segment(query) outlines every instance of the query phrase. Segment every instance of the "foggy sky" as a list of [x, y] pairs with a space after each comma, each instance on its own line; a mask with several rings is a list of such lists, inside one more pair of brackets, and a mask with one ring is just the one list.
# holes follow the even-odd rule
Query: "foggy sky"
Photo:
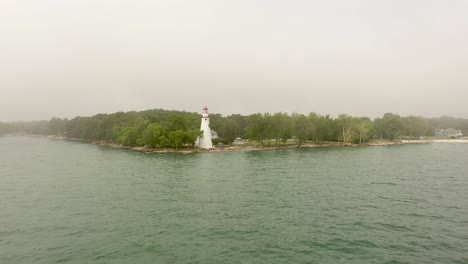
[[205, 105], [217, 113], [293, 112], [331, 114], [347, 113], [351, 115], [377, 117], [388, 111], [407, 115], [468, 117], [468, 1], [394, 0], [344, 0], [340, 1], [282, 0], [185, 0], [146, 1], [116, 0], [1, 0], [0, 5], [0, 121], [33, 120], [91, 115], [99, 113], [157, 108], [198, 111]]

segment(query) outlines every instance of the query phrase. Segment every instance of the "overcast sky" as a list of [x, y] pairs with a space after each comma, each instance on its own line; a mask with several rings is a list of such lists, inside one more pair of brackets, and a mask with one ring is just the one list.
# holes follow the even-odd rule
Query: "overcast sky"
[[198, 111], [206, 104], [211, 111], [224, 114], [266, 112], [313, 112], [335, 115], [342, 113], [360, 116], [378, 117], [387, 111], [407, 115], [468, 117], [468, 1], [464, 0], [367, 0], [318, 1], [308, 0], [165, 0], [120, 0], [0, 0], [0, 121], [31, 120], [92, 115], [99, 113], [157, 108]]

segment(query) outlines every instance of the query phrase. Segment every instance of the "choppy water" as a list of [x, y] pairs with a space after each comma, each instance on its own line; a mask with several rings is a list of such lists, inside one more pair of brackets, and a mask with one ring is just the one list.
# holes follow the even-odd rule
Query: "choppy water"
[[149, 154], [102, 148], [88, 144], [56, 141], [40, 138], [0, 137], [0, 263], [298, 263], [468, 263], [468, 144], [433, 144], [396, 146], [289, 150], [256, 152], [191, 154]]

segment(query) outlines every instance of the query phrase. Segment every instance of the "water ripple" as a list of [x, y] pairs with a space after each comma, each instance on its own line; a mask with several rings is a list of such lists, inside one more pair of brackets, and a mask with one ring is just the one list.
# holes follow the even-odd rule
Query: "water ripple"
[[267, 152], [211, 153], [196, 155], [156, 155], [101, 148], [92, 145], [35, 139], [0, 138], [3, 142], [0, 152], [0, 263], [48, 264], [53, 263], [467, 263], [468, 234], [466, 228], [468, 221], [467, 162], [468, 147], [455, 144], [414, 146], [284, 150]]

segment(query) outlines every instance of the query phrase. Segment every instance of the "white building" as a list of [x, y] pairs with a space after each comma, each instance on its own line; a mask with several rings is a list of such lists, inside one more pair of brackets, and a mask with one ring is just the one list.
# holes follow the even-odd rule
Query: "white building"
[[435, 134], [436, 137], [447, 138], [459, 138], [463, 137], [461, 130], [456, 130], [452, 128], [447, 128], [449, 129], [436, 129]]
[[218, 139], [218, 133], [216, 131], [212, 130], [211, 131], [211, 138], [214, 139]]
[[197, 143], [198, 148], [205, 149], [213, 149], [211, 130], [209, 126], [209, 118], [208, 109], [206, 106], [203, 108], [203, 112], [201, 118], [201, 126], [200, 130], [203, 134], [198, 138], [196, 143]]
[[232, 144], [235, 145], [245, 145], [247, 144], [247, 140], [245, 139], [243, 139], [239, 137], [235, 139]]

